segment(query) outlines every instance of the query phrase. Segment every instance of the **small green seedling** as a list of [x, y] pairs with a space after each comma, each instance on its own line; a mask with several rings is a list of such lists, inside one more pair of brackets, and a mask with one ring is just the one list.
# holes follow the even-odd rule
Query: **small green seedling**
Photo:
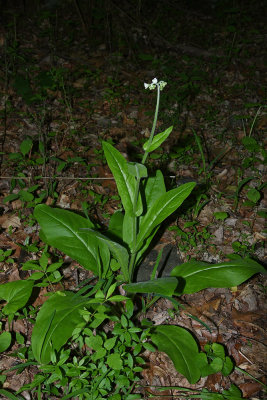
[[10, 257], [13, 251], [12, 249], [6, 250], [0, 249], [0, 263], [2, 262], [10, 264], [13, 264], [15, 262], [13, 258], [11, 257]]
[[227, 214], [229, 213], [225, 212], [221, 211], [222, 212], [214, 212], [214, 214], [213, 214], [216, 220], [220, 220], [223, 221], [227, 219], [229, 215]]
[[47, 252], [48, 246], [46, 246], [42, 253], [42, 254], [38, 261], [33, 260], [27, 261], [22, 265], [22, 270], [27, 271], [34, 271], [27, 280], [31, 280], [35, 282], [35, 287], [45, 287], [49, 286], [53, 289], [53, 284], [57, 283], [61, 281], [63, 277], [59, 271], [63, 264], [62, 260], [53, 263], [49, 262], [49, 261], [52, 256]]

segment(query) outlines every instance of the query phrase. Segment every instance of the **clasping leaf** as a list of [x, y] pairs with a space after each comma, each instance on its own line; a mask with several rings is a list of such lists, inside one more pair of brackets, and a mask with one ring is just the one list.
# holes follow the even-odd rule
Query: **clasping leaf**
[[173, 126], [171, 126], [164, 131], [154, 136], [150, 144], [150, 140], [148, 140], [143, 144], [143, 148], [147, 153], [151, 152], [155, 150], [165, 141], [172, 131], [173, 130]]

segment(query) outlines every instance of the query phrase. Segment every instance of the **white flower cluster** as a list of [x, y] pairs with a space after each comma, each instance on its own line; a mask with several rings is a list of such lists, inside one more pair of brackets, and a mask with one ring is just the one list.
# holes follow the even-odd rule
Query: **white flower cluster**
[[164, 90], [163, 89], [167, 84], [167, 82], [161, 81], [158, 82], [157, 78], [155, 78], [151, 81], [153, 82], [149, 84], [148, 83], [144, 83], [144, 84], [145, 89], [154, 90], [158, 85], [160, 89], [160, 90]]

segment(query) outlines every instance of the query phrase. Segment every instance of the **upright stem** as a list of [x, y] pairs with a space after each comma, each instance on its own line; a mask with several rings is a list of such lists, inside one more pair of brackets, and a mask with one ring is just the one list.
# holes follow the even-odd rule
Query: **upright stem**
[[129, 276], [130, 282], [132, 281], [135, 262], [136, 256], [136, 250], [137, 230], [137, 220], [136, 211], [138, 198], [140, 185], [140, 178], [137, 169], [137, 178], [135, 192], [133, 206], [133, 212], [134, 216], [132, 217], [134, 218], [133, 225], [133, 252], [132, 252], [130, 257], [129, 272]]
[[[140, 185], [141, 178], [137, 174], [136, 182], [136, 186], [133, 207], [134, 220], [133, 227], [133, 251], [131, 252], [129, 266], [129, 276], [130, 282], [132, 281], [135, 263], [137, 252], [136, 246], [137, 236], [137, 226], [138, 218], [136, 215], [136, 211], [139, 193]], [[157, 85], [157, 99], [154, 117], [154, 119], [151, 131], [149, 141], [149, 145], [150, 145], [153, 139], [156, 127], [158, 116], [159, 107], [160, 95], [160, 87], [161, 86]], [[142, 164], [145, 164], [149, 152], [146, 151], [142, 159]]]
[[[150, 145], [153, 139], [156, 127], [158, 116], [159, 107], [160, 95], [160, 87], [161, 86], [157, 85], [157, 99], [155, 111], [153, 124], [152, 127], [150, 135], [149, 142], [148, 144]], [[149, 153], [146, 151], [142, 159], [142, 164], [145, 164], [147, 157]]]

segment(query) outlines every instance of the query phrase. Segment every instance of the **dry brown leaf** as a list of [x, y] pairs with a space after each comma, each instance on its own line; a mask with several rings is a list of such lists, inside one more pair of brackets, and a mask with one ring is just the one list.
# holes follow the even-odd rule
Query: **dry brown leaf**
[[2, 216], [0, 216], [0, 223], [2, 227], [2, 228], [7, 229], [10, 227], [19, 227], [21, 226], [20, 219], [19, 217], [13, 214], [5, 214]]

